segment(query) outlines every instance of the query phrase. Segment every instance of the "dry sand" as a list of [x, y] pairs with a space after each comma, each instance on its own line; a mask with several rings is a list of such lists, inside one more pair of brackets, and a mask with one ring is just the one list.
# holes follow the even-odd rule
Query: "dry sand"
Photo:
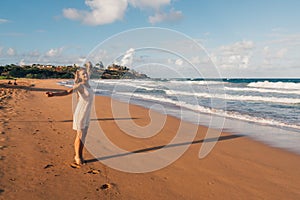
[[[280, 149], [270, 147], [245, 137], [235, 136], [231, 134], [223, 133], [219, 141], [211, 153], [203, 159], [197, 158], [207, 128], [200, 126], [196, 137], [184, 155], [170, 165], [160, 170], [148, 173], [137, 174], [121, 172], [110, 168], [95, 159], [92, 155], [85, 151], [85, 157], [89, 162], [80, 168], [71, 168], [70, 164], [73, 160], [73, 142], [75, 134], [72, 128], [72, 119], [71, 96], [47, 98], [44, 94], [49, 89], [66, 89], [56, 84], [57, 80], [33, 80], [23, 79], [18, 81], [18, 86], [7, 85], [5, 80], [0, 82], [1, 97], [0, 104], [0, 199], [142, 199], [300, 199], [300, 156]], [[157, 147], [167, 144], [175, 134], [180, 121], [173, 117], [168, 116], [164, 128], [156, 136], [146, 139], [137, 139], [123, 133], [117, 125], [110, 108], [111, 99], [107, 97], [96, 97], [95, 101], [97, 109], [97, 120], [111, 141], [123, 148], [130, 151], [135, 151]], [[127, 116], [128, 120], [132, 120], [143, 127], [150, 122], [148, 110], [138, 106], [130, 105], [131, 116]], [[126, 106], [126, 103], [116, 102], [120, 106]], [[187, 126], [195, 126], [190, 124], [186, 123]]]

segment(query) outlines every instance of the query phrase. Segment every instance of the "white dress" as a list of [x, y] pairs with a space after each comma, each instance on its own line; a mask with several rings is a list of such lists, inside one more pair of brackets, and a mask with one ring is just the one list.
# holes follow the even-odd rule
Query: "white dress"
[[92, 88], [87, 87], [83, 85], [82, 84], [83, 88], [82, 92], [79, 92], [79, 90], [77, 90], [78, 97], [78, 102], [76, 106], [76, 108], [73, 114], [73, 129], [76, 130], [81, 130], [86, 128], [89, 126], [90, 118], [90, 114], [93, 101], [94, 97], [94, 93]]

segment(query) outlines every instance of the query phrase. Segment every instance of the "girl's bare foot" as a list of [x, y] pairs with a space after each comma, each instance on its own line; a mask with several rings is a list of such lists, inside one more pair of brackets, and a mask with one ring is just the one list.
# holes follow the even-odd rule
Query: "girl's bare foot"
[[84, 162], [84, 160], [82, 158], [78, 157], [75, 156], [74, 159], [76, 164], [78, 165], [82, 165]]

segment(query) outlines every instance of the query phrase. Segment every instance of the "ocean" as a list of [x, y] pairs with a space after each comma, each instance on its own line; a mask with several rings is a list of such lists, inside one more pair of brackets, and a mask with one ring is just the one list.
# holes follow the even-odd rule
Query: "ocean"
[[[272, 146], [282, 148], [300, 154], [300, 79], [160, 79], [132, 80], [122, 79], [120, 80], [92, 80], [91, 84], [95, 91], [96, 95], [109, 96], [118, 100], [150, 108], [162, 113], [171, 115], [183, 120], [193, 123], [207, 126], [236, 134], [244, 135]], [[71, 86], [73, 82], [64, 82], [63, 84], [67, 86]]]

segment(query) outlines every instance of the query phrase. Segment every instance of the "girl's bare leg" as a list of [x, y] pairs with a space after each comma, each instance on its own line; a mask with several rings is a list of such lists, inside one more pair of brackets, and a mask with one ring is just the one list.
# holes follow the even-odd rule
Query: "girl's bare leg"
[[85, 140], [85, 139], [87, 132], [87, 128], [81, 130], [77, 130], [77, 134], [74, 142], [75, 158], [75, 162], [78, 164], [83, 164], [83, 151]]

